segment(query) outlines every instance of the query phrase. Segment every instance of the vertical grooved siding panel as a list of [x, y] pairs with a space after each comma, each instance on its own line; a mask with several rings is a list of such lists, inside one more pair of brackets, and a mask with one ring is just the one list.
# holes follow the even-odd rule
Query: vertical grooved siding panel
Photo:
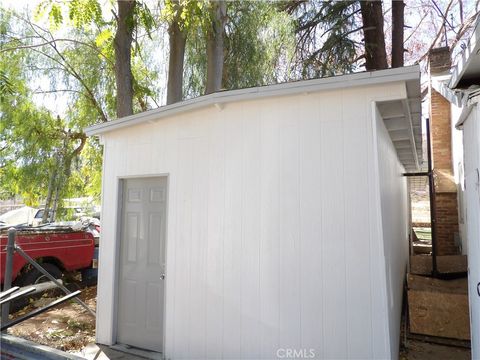
[[[226, 116], [222, 113], [225, 124], [225, 141], [227, 145], [225, 149], [225, 217], [224, 244], [224, 279], [223, 286], [224, 290], [223, 343], [222, 352], [227, 359], [241, 359], [241, 326], [242, 322], [241, 307], [241, 287], [242, 275], [241, 271], [242, 233], [242, 221], [241, 217], [243, 202], [241, 190], [243, 186], [243, 123], [233, 116]], [[240, 112], [241, 108], [239, 104], [234, 104], [232, 111]]]
[[280, 333], [280, 342], [282, 348], [299, 349], [301, 344], [300, 335], [300, 283], [299, 279], [302, 262], [299, 255], [299, 164], [298, 101], [298, 97], [285, 98], [285, 106], [282, 117], [278, 119], [280, 126], [280, 154], [281, 158], [280, 169], [280, 191], [279, 195], [280, 217], [280, 242], [279, 246], [280, 256], [280, 297], [279, 301], [280, 319], [279, 327]]
[[261, 181], [260, 174], [261, 165], [260, 148], [261, 123], [258, 109], [244, 105], [242, 109], [243, 137], [243, 160], [242, 185], [243, 203], [241, 216], [242, 220], [242, 250], [240, 254], [242, 264], [241, 269], [242, 276], [241, 283], [241, 306], [242, 311], [241, 332], [241, 342], [242, 358], [251, 359], [259, 358], [260, 354], [260, 285], [259, 281], [260, 221], [260, 185]]
[[281, 115], [281, 110], [272, 104], [266, 103], [261, 109], [262, 118], [261, 123], [262, 142], [261, 147], [261, 161], [262, 165], [261, 172], [261, 214], [260, 275], [260, 283], [264, 285], [260, 287], [260, 308], [261, 332], [260, 336], [261, 348], [261, 358], [275, 358], [279, 343], [279, 299], [280, 284], [281, 280], [280, 275], [279, 249], [280, 243], [280, 197], [282, 193], [280, 186], [280, 164], [281, 158], [279, 150], [280, 138], [280, 125], [278, 119]]
[[176, 174], [177, 192], [177, 202], [178, 206], [177, 213], [176, 231], [177, 235], [175, 239], [167, 239], [167, 243], [173, 240], [173, 246], [175, 246], [175, 268], [168, 272], [174, 280], [175, 303], [174, 326], [174, 352], [178, 358], [187, 358], [189, 355], [189, 342], [186, 341], [185, 334], [189, 334], [190, 320], [190, 299], [192, 298], [190, 285], [191, 253], [192, 221], [192, 201], [193, 179], [193, 144], [191, 139], [180, 139], [177, 144], [178, 160], [178, 173]]
[[218, 113], [213, 115], [211, 119], [211, 131], [209, 141], [209, 151], [211, 160], [209, 164], [208, 205], [209, 203], [208, 216], [208, 227], [206, 257], [206, 310], [206, 350], [205, 357], [209, 359], [222, 359], [223, 325], [223, 311], [224, 307], [223, 294], [223, 280], [224, 272], [223, 251], [225, 204], [225, 140], [224, 135], [225, 131], [222, 117]]
[[[370, 104], [364, 94], [359, 94], [352, 90], [344, 90], [344, 98], [349, 99], [349, 106], [344, 108], [343, 116], [344, 124], [344, 166], [345, 185], [344, 189], [345, 209], [345, 246], [346, 280], [346, 311], [348, 319], [347, 335], [348, 343], [348, 353], [351, 358], [366, 359], [372, 354], [372, 342], [370, 337], [365, 331], [365, 326], [370, 323], [372, 314], [369, 283], [370, 279], [370, 261], [366, 261], [369, 257], [369, 243], [364, 240], [369, 239], [369, 229], [366, 225], [370, 223], [368, 211], [358, 211], [358, 209], [365, 208], [368, 203], [368, 190], [369, 186], [368, 169], [366, 165], [368, 161], [367, 142], [367, 123], [371, 121]], [[357, 307], [362, 308], [361, 312], [351, 311]]]
[[[290, 349], [328, 359], [361, 358], [387, 358], [390, 354], [386, 303], [385, 255], [379, 232], [381, 217], [376, 186], [380, 180], [376, 179], [371, 104], [371, 99], [400, 96], [403, 83], [230, 103], [221, 110], [212, 107], [184, 113], [156, 122], [119, 130], [105, 135], [106, 151], [109, 155], [104, 175], [105, 228], [102, 235], [101, 260], [114, 265], [116, 186], [119, 177], [169, 174], [167, 228], [166, 312], [165, 356], [172, 359], [203, 358], [250, 359], [255, 358], [276, 359], [278, 349]], [[113, 286], [113, 272], [100, 268], [99, 309], [107, 309], [99, 322], [99, 341], [116, 342], [112, 321], [116, 314], [107, 308], [112, 302]]]
[[209, 167], [208, 138], [204, 136], [196, 138], [192, 138], [193, 148], [192, 191], [191, 197], [192, 203], [192, 222], [189, 264], [190, 272], [189, 315], [189, 352], [188, 357], [205, 358], [206, 313], [206, 263], [208, 240], [207, 233], [209, 205], [208, 202], [209, 178]]
[[[302, 341], [301, 348], [308, 350], [312, 349], [317, 357], [321, 356], [324, 348], [323, 309], [323, 282], [322, 259], [323, 250], [322, 231], [322, 210], [323, 167], [320, 161], [320, 157], [322, 153], [322, 147], [320, 139], [322, 139], [322, 128], [321, 113], [323, 105], [320, 96], [316, 94], [302, 99], [299, 103], [300, 151], [300, 199], [301, 213], [300, 226], [301, 252], [300, 256], [302, 264], [300, 278], [301, 300], [301, 337]], [[307, 109], [312, 101], [316, 104], [311, 112]]]
[[389, 332], [387, 319], [388, 313], [387, 306], [386, 281], [386, 268], [383, 243], [382, 230], [382, 221], [380, 191], [380, 184], [378, 160], [377, 129], [377, 122], [380, 115], [374, 102], [370, 100], [370, 107], [371, 119], [367, 123], [368, 132], [371, 136], [373, 141], [367, 143], [369, 156], [367, 163], [369, 183], [369, 202], [370, 226], [369, 247], [370, 269], [370, 298], [372, 311], [370, 320], [372, 349], [372, 359], [378, 359], [390, 358], [390, 338], [384, 335]]
[[321, 99], [321, 144], [320, 161], [323, 177], [321, 192], [322, 204], [322, 246], [323, 286], [324, 290], [322, 302], [324, 307], [324, 340], [323, 357], [327, 359], [344, 359], [348, 357], [347, 340], [347, 311], [351, 312], [353, 309], [346, 309], [346, 279], [345, 246], [344, 171], [344, 141], [343, 137], [344, 129], [343, 119], [344, 101], [341, 92], [325, 95]]
[[[164, 173], [169, 175], [167, 202], [168, 207], [167, 212], [166, 261], [166, 267], [165, 272], [168, 279], [175, 279], [176, 259], [176, 241], [171, 241], [171, 239], [177, 239], [178, 227], [178, 213], [177, 209], [181, 206], [177, 196], [183, 194], [177, 194], [178, 182], [176, 179], [172, 179], [172, 174], [178, 174], [178, 159], [179, 155], [177, 151], [177, 131], [172, 121], [163, 123], [161, 129], [159, 124], [152, 130], [161, 133], [160, 139], [164, 139], [164, 153], [160, 158], [164, 156], [163, 161], [156, 170], [158, 174]], [[166, 294], [165, 309], [167, 309], [165, 316], [165, 353], [174, 353], [175, 337], [176, 301], [178, 295], [175, 291], [175, 287], [176, 281], [166, 281]]]
[[464, 124], [463, 130], [464, 136], [465, 195], [466, 203], [466, 216], [468, 243], [469, 277], [468, 275], [469, 289], [470, 323], [472, 346], [472, 359], [476, 359], [480, 358], [480, 298], [477, 293], [477, 284], [480, 283], [480, 230], [480, 196], [478, 172], [480, 168], [480, 126], [479, 122], [480, 118], [480, 107], [476, 103]]
[[378, 160], [380, 185], [383, 236], [386, 270], [386, 288], [388, 303], [387, 302], [391, 358], [398, 358], [400, 334], [400, 321], [402, 305], [403, 287], [406, 270], [408, 254], [408, 232], [406, 178], [402, 176], [404, 169], [398, 160], [394, 146], [389, 136], [382, 119], [378, 117], [377, 122]]

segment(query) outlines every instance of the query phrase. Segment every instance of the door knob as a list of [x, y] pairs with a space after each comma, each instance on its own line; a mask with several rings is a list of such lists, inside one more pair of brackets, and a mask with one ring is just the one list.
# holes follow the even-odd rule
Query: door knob
[[477, 293], [480, 298], [480, 281], [477, 285]]
[[[162, 274], [160, 277], [161, 280], [164, 280], [165, 278], [165, 274]], [[479, 285], [480, 285], [480, 284], [479, 283]]]

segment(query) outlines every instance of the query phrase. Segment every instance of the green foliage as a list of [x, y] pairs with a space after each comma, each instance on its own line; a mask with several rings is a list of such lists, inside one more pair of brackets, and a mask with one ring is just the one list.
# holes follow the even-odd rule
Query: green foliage
[[296, 14], [295, 24], [297, 36], [296, 43], [296, 67], [301, 78], [311, 78], [341, 74], [352, 72], [356, 67], [360, 43], [357, 32], [361, 29], [361, 23], [358, 18], [359, 6], [358, 1], [348, 1], [328, 2], [314, 0], [298, 6]]
[[101, 7], [97, 0], [71, 0], [68, 4], [69, 10], [69, 18], [73, 23], [76, 28], [87, 26], [91, 24], [101, 24], [103, 21]]
[[[78, 84], [70, 84], [70, 79], [64, 74], [57, 74], [53, 86], [63, 79], [65, 86], [71, 85], [72, 92], [77, 87], [78, 91], [71, 99], [73, 105], [78, 107], [67, 112], [66, 116], [61, 118], [53, 114], [33, 101], [35, 94], [31, 91], [29, 82], [33, 74], [41, 75], [46, 74], [51, 75], [54, 67], [60, 60], [51, 49], [41, 48], [49, 58], [38, 52], [33, 52], [21, 49], [16, 51], [3, 51], [0, 60], [0, 75], [7, 80], [12, 91], [3, 93], [0, 105], [0, 198], [7, 198], [20, 195], [28, 205], [37, 206], [46, 196], [52, 175], [57, 172], [62, 184], [60, 191], [61, 197], [77, 197], [89, 193], [98, 196], [99, 188], [93, 190], [92, 186], [98, 187], [101, 168], [101, 150], [96, 140], [91, 141], [84, 146], [90, 150], [76, 155], [75, 151], [81, 143], [80, 138], [68, 138], [69, 134], [81, 134], [84, 126], [91, 125], [99, 117]], [[62, 55], [69, 64], [77, 67], [77, 71], [83, 75], [91, 73], [90, 77], [84, 76], [83, 81], [93, 88], [100, 89], [95, 73], [102, 64], [95, 51], [88, 52], [65, 48]], [[11, 21], [15, 15], [2, 10], [1, 24], [0, 51], [22, 44], [17, 40], [12, 40], [11, 34], [15, 32], [21, 38], [32, 39], [36, 35], [22, 22]], [[95, 180], [87, 184], [84, 180], [90, 178]], [[38, 72], [30, 69], [49, 69]]]
[[187, 32], [199, 26], [205, 26], [208, 22], [208, 12], [209, 0], [181, 0], [177, 1], [169, 0], [165, 0], [165, 4], [162, 10], [162, 20], [168, 23], [175, 21], [177, 21], [181, 30]]
[[154, 17], [150, 10], [146, 4], [142, 2], [137, 2], [137, 3], [134, 9], [134, 13], [135, 25], [143, 27], [147, 33], [148, 36], [151, 40], [151, 32], [157, 25]]
[[63, 21], [63, 18], [61, 8], [56, 4], [52, 4], [51, 8], [49, 12], [49, 18], [54, 28], [58, 28]]
[[[286, 13], [278, 11], [276, 2], [261, 1], [257, 2], [249, 1], [228, 1], [227, 6], [228, 19], [225, 38], [224, 85], [225, 89], [233, 89], [264, 85], [288, 80], [290, 76], [289, 71], [290, 59], [293, 55], [295, 35], [293, 23], [291, 19]], [[190, 30], [187, 39], [185, 75], [185, 91], [186, 97], [194, 97], [203, 94], [206, 78], [206, 34], [205, 27], [199, 26]], [[204, 14], [207, 19], [209, 14]]]
[[288, 72], [289, 62], [293, 52], [295, 40], [292, 21], [286, 14], [278, 11], [275, 2], [250, 2], [236, 1], [231, 3], [230, 21], [226, 31], [226, 47], [227, 51], [225, 60], [224, 81], [225, 88], [230, 89], [264, 85], [287, 80], [290, 76]]
[[13, 95], [14, 93], [13, 85], [9, 80], [4, 70], [0, 70], [0, 100], [3, 101], [6, 94], [7, 95]]
[[97, 0], [71, 0], [67, 1], [43, 0], [38, 5], [35, 12], [35, 18], [38, 20], [47, 17], [49, 21], [51, 30], [58, 30], [64, 23], [64, 13], [66, 13], [68, 18], [73, 26], [77, 28], [85, 27], [89, 27], [95, 24], [99, 24], [103, 22], [101, 7]]
[[[35, 11], [36, 24], [29, 24], [28, 17], [2, 12], [0, 23], [0, 50], [8, 49], [0, 55], [0, 198], [20, 194], [31, 205], [45, 198], [52, 175], [57, 171], [62, 181], [61, 196], [68, 197], [91, 195], [98, 198], [100, 194], [102, 155], [102, 149], [97, 139], [89, 139], [80, 150], [81, 139], [71, 134], [81, 135], [85, 127], [115, 117], [116, 99], [114, 36], [116, 32], [116, 20], [100, 0], [42, 0]], [[308, 2], [242, 1], [227, 1], [227, 15], [224, 44], [224, 65], [223, 84], [226, 89], [232, 89], [264, 85], [299, 78], [308, 78], [353, 71], [357, 57], [358, 37], [356, 31], [358, 5], [357, 1], [329, 2], [314, 0]], [[137, 1], [130, 23], [133, 30], [132, 65], [135, 112], [144, 111], [159, 104], [167, 76], [165, 64], [158, 64], [159, 41], [174, 20], [187, 35], [186, 59], [184, 70], [184, 92], [187, 98], [203, 95], [206, 79], [206, 41], [212, 22], [212, 2], [207, 0], [164, 0], [158, 8], [155, 1]], [[39, 105], [38, 89], [57, 95], [65, 108], [59, 115]], [[285, 3], [294, 11], [285, 11]], [[110, 0], [112, 7], [118, 2]]]

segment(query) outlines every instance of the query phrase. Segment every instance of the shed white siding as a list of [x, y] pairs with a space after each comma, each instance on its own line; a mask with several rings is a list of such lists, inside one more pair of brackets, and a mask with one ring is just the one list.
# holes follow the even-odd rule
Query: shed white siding
[[468, 268], [469, 298], [471, 330], [471, 339], [472, 359], [476, 359], [480, 358], [480, 187], [480, 127], [479, 123], [480, 117], [478, 104], [474, 104], [463, 124], [465, 182], [466, 224], [466, 233], [468, 240]]
[[105, 133], [102, 226], [98, 295], [97, 341], [106, 344], [115, 344], [115, 295], [118, 203], [119, 178], [168, 174], [169, 187], [167, 243], [165, 357], [170, 358], [276, 358], [278, 349], [311, 349], [317, 358], [396, 358], [398, 350], [402, 284], [407, 255], [406, 220], [406, 188], [393, 145], [373, 102], [406, 98], [405, 82], [392, 83], [228, 103], [220, 110], [212, 106]]
[[385, 258], [386, 296], [388, 303], [388, 331], [390, 335], [390, 347], [392, 360], [398, 358], [400, 335], [400, 327], [401, 309], [403, 297], [403, 285], [407, 268], [408, 248], [408, 205], [406, 178], [401, 175], [406, 171], [398, 161], [396, 152], [382, 119], [377, 113], [376, 121], [377, 129], [378, 160], [381, 206], [381, 221]]

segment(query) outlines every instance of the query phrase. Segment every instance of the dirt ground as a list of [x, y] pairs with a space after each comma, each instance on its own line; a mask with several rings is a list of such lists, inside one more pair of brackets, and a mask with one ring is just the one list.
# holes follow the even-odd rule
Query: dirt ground
[[[54, 309], [18, 324], [8, 330], [9, 334], [64, 351], [71, 352], [78, 351], [85, 347], [87, 344], [95, 342], [95, 318], [81, 306], [73, 300], [71, 300]], [[21, 316], [35, 309], [46, 305], [54, 300], [47, 292], [42, 298], [31, 302], [28, 306], [13, 314], [12, 318]], [[91, 309], [95, 310], [96, 306], [96, 296], [97, 290], [95, 286], [83, 288], [80, 297]]]

